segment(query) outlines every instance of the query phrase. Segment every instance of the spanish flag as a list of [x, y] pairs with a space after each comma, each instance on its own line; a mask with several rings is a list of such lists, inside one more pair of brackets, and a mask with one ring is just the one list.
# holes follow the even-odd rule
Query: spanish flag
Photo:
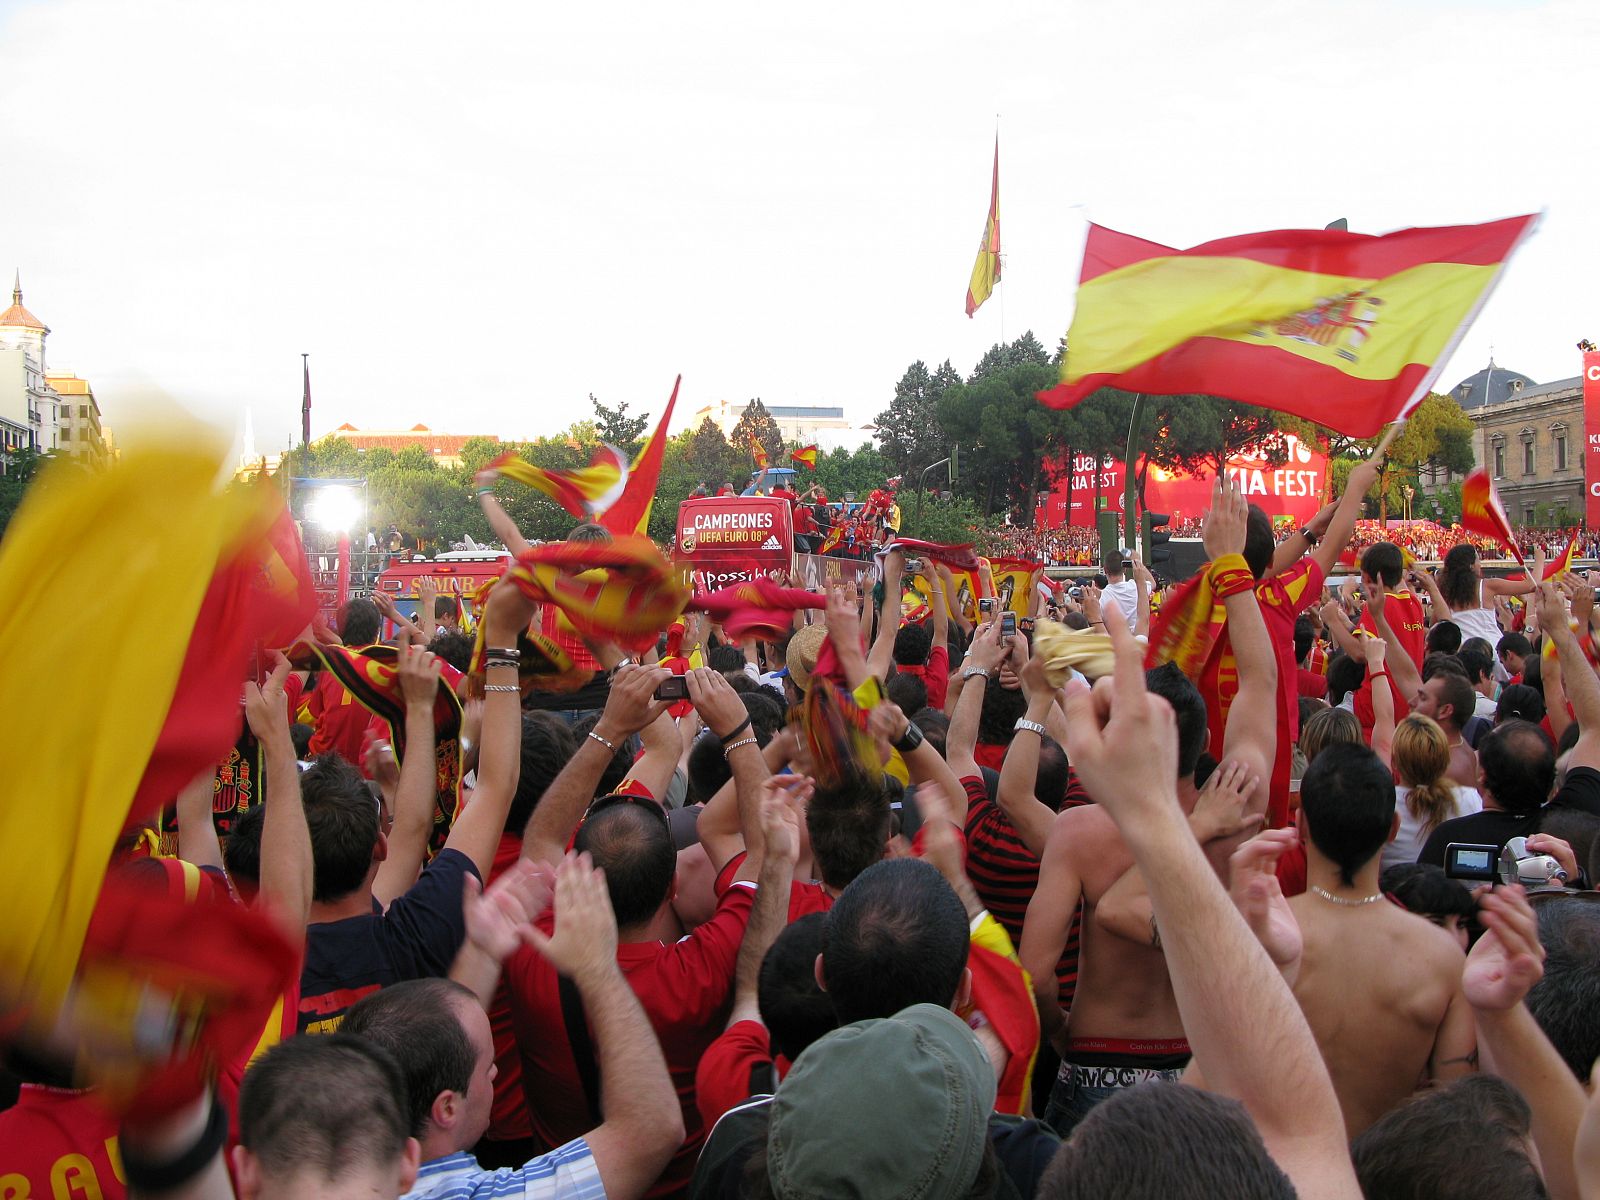
[[633, 463], [621, 495], [601, 514], [600, 523], [614, 535], [646, 534], [660, 477], [668, 435], [667, 430], [672, 417], [681, 383], [681, 375], [676, 379], [667, 405], [654, 432]]
[[1550, 580], [1573, 569], [1579, 538], [1579, 530], [1575, 528], [1567, 545], [1560, 555], [1547, 565], [1542, 576], [1542, 580]]
[[623, 452], [611, 445], [601, 445], [588, 467], [569, 470], [551, 470], [538, 467], [510, 452], [493, 461], [488, 468], [543, 493], [551, 498], [576, 519], [584, 520], [606, 510], [623, 495], [629, 476], [629, 464]]
[[752, 446], [752, 450], [756, 467], [760, 471], [769, 470], [770, 462], [769, 454], [762, 443], [755, 441]]
[[803, 465], [812, 471], [816, 470], [818, 461], [819, 449], [817, 445], [814, 444], [799, 448], [792, 452], [791, 459], [794, 463]]
[[995, 284], [1001, 280], [1000, 231], [998, 212], [998, 137], [996, 135], [991, 186], [991, 200], [982, 238], [967, 290], [965, 309], [967, 316], [972, 317], [977, 309], [991, 294]]
[[1501, 502], [1496, 493], [1486, 468], [1478, 468], [1468, 474], [1463, 481], [1461, 495], [1462, 514], [1460, 524], [1466, 530], [1491, 538], [1503, 547], [1521, 564], [1526, 565]]
[[1291, 413], [1353, 437], [1373, 437], [1384, 425], [1407, 416], [1428, 393], [1432, 382], [1497, 282], [1510, 256], [1537, 220], [1523, 216], [1475, 226], [1409, 229], [1377, 237], [1337, 230], [1291, 230], [1236, 236], [1181, 251], [1097, 226], [1090, 226], [1060, 385], [1039, 395], [1047, 407], [1068, 408], [1103, 386], [1154, 394], [1206, 393]]

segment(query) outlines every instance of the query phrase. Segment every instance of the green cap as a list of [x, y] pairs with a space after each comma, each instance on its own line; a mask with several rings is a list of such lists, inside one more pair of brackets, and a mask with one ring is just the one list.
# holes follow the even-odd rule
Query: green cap
[[978, 1175], [996, 1094], [995, 1074], [986, 1053], [970, 1029], [948, 1009], [920, 1003], [891, 1018], [866, 1020], [840, 1028], [807, 1048], [778, 1088], [772, 1104], [768, 1138], [768, 1174], [775, 1193], [782, 1200], [956, 1200], [967, 1195]]

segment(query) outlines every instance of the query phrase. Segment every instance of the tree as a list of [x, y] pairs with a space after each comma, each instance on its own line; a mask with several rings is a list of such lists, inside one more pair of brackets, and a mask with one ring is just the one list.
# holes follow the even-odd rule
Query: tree
[[599, 439], [624, 451], [631, 461], [642, 450], [644, 432], [649, 423], [649, 417], [647, 413], [628, 416], [628, 403], [624, 400], [614, 409], [604, 405], [591, 393], [588, 398], [595, 412], [595, 427]]
[[939, 419], [953, 441], [963, 449], [963, 469], [957, 488], [973, 499], [986, 517], [1001, 509], [1016, 509], [1022, 523], [1031, 523], [1047, 454], [1062, 451], [1062, 431], [1069, 419], [1037, 402], [1036, 394], [1054, 382], [1056, 372], [1045, 362], [1020, 361], [976, 376], [966, 384], [950, 387], [939, 401]]
[[406, 470], [430, 472], [436, 470], [437, 465], [428, 449], [416, 444], [409, 444], [396, 453], [394, 461], [395, 467]]
[[1012, 343], [996, 343], [982, 357], [967, 382], [973, 383], [992, 373], [1014, 366], [1024, 365], [1051, 366], [1051, 357], [1030, 329]]
[[728, 440], [736, 450], [752, 453], [757, 442], [764, 448], [772, 465], [782, 465], [784, 442], [778, 425], [759, 398], [754, 398], [746, 406]]
[[0, 474], [0, 536], [5, 531], [28, 490], [33, 484], [46, 457], [30, 449], [23, 449], [10, 452], [4, 465], [4, 474]]
[[950, 453], [949, 439], [938, 418], [939, 400], [947, 389], [962, 382], [948, 360], [932, 373], [920, 359], [908, 368], [897, 385], [889, 407], [876, 416], [877, 436], [885, 456], [895, 472], [914, 482], [929, 465]]
[[1270, 410], [1206, 395], [1154, 396], [1156, 433], [1149, 440], [1148, 462], [1180, 472], [1196, 476], [1220, 474], [1229, 460], [1248, 449], [1262, 457], [1274, 467], [1287, 462], [1288, 444], [1281, 431], [1285, 417]]
[[902, 515], [902, 532], [905, 536], [948, 544], [968, 543], [979, 539], [982, 516], [971, 500], [965, 497], [922, 496], [902, 496], [900, 503]]

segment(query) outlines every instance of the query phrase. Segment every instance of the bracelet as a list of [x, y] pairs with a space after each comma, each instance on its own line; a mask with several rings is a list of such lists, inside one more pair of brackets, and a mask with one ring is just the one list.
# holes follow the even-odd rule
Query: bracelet
[[220, 1099], [213, 1094], [211, 1110], [206, 1126], [196, 1143], [173, 1158], [163, 1161], [144, 1159], [123, 1141], [121, 1152], [123, 1172], [130, 1190], [157, 1192], [173, 1190], [193, 1179], [209, 1166], [223, 1148], [229, 1128], [228, 1116]]
[[490, 647], [486, 646], [483, 652], [486, 658], [492, 657], [508, 659], [520, 663], [521, 653], [520, 649], [515, 647], [507, 648]]
[[1313, 547], [1317, 545], [1320, 539], [1312, 533], [1308, 527], [1303, 527], [1297, 532]]
[[1368, 674], [1369, 681], [1387, 677], [1392, 679], [1392, 677], [1387, 669]]
[[1023, 717], [1014, 722], [1014, 731], [1028, 731], [1037, 734], [1042, 738], [1048, 735], [1047, 727], [1041, 723]]
[[482, 497], [488, 495], [493, 495], [495, 490], [494, 486], [484, 486], [476, 489], [477, 496]]
[[519, 660], [490, 656], [485, 659], [485, 668], [503, 667], [515, 669], [519, 668], [520, 664]]
[[594, 731], [590, 731], [586, 736], [591, 739], [600, 744], [612, 754], [617, 753], [617, 747], [611, 742]]
[[520, 692], [520, 686], [509, 684], [484, 684], [484, 690], [486, 693], [491, 692], [500, 692], [505, 693]]
[[924, 743], [925, 737], [919, 727], [913, 722], [908, 722], [907, 729], [900, 739], [892, 743], [893, 749], [903, 755], [911, 753]]
[[746, 715], [746, 718], [736, 727], [724, 735], [718, 735], [719, 740], [725, 747], [733, 739], [751, 727], [752, 723], [752, 718]]
[[731, 755], [732, 750], [748, 745], [753, 746], [758, 746], [758, 741], [756, 737], [750, 736], [734, 742], [730, 745], [723, 747], [723, 751], [725, 758]]

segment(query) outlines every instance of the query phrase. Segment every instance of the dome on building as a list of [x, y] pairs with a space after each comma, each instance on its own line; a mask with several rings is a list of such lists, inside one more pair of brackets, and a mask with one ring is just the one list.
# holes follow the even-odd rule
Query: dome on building
[[23, 328], [49, 333], [48, 328], [36, 317], [23, 306], [19, 274], [13, 290], [13, 304], [0, 315], [0, 327]]
[[1449, 393], [1463, 409], [1470, 410], [1489, 404], [1497, 404], [1511, 398], [1525, 388], [1537, 386], [1535, 381], [1526, 375], [1498, 366], [1491, 358], [1489, 366], [1464, 379], [1452, 388]]

